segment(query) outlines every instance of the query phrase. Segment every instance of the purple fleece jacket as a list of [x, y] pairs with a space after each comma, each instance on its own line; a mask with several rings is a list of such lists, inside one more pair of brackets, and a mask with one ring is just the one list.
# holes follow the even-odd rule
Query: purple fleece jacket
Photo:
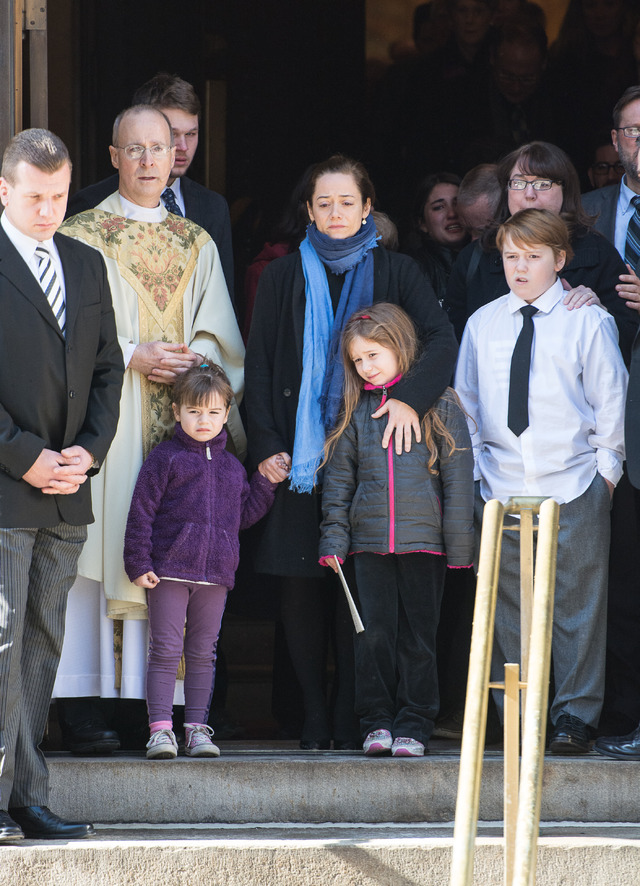
[[256, 471], [249, 484], [244, 468], [235, 456], [224, 449], [227, 437], [225, 430], [206, 444], [190, 438], [177, 422], [173, 438], [156, 446], [142, 466], [135, 487], [127, 521], [124, 552], [125, 569], [131, 581], [151, 570], [160, 577], [223, 585], [232, 589], [239, 560], [239, 531], [257, 522], [272, 506], [276, 486]]

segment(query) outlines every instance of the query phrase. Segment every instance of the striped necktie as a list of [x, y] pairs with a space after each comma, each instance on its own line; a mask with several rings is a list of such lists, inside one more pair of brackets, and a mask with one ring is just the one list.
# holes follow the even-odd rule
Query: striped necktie
[[640, 257], [640, 195], [634, 196], [631, 200], [635, 210], [628, 224], [625, 246], [625, 261], [636, 271]]
[[178, 204], [174, 193], [172, 189], [168, 187], [162, 194], [161, 198], [168, 212], [183, 217], [183, 214]]
[[35, 254], [39, 262], [38, 275], [40, 284], [46, 296], [63, 336], [65, 335], [66, 313], [64, 296], [50, 253], [46, 247], [40, 245], [36, 247]]

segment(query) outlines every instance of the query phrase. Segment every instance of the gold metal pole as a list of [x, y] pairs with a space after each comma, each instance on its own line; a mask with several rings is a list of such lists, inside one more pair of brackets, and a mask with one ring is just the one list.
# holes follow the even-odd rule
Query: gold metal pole
[[520, 751], [519, 747], [520, 729], [520, 693], [519, 664], [507, 663], [504, 666], [505, 675], [504, 688], [504, 777], [503, 796], [505, 849], [504, 864], [504, 886], [511, 884], [513, 872], [518, 806]]
[[[534, 573], [533, 566], [533, 534], [534, 530], [533, 521], [534, 509], [525, 507], [520, 510], [520, 612], [521, 680], [526, 686], [528, 679], [528, 668], [533, 598]], [[526, 709], [526, 688], [522, 690], [521, 707], [523, 723]]]
[[529, 696], [524, 724], [522, 766], [516, 837], [513, 886], [533, 886], [535, 879], [545, 743], [552, 631], [558, 537], [559, 505], [551, 498], [541, 504], [539, 522], [528, 688]]
[[494, 499], [485, 505], [478, 568], [476, 597], [463, 730], [454, 833], [450, 886], [471, 886], [473, 876], [474, 848], [478, 817], [482, 760], [485, 738], [489, 682], [501, 547], [504, 506]]

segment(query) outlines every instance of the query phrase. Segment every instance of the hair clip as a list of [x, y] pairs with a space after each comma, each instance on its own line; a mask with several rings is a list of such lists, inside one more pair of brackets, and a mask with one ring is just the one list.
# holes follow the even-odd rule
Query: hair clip
[[368, 315], [362, 315], [356, 319], [363, 320], [369, 320], [372, 318]]
[[210, 364], [203, 362], [197, 367], [201, 369], [210, 368]]

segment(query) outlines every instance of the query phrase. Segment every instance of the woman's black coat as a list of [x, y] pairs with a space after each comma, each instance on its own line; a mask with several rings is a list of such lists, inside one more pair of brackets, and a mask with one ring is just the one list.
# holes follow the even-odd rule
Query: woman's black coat
[[[298, 396], [301, 382], [305, 308], [305, 285], [300, 252], [275, 260], [264, 270], [259, 283], [245, 362], [245, 403], [247, 416], [249, 460], [253, 467], [278, 452], [293, 453]], [[449, 384], [453, 373], [457, 351], [454, 333], [431, 288], [415, 262], [407, 256], [388, 252], [379, 245], [374, 251], [374, 302], [385, 301], [401, 305], [417, 324], [423, 349], [418, 368], [396, 386], [395, 397], [411, 405], [421, 417]], [[261, 533], [255, 554], [256, 570], [270, 574], [306, 577], [324, 575], [325, 571], [317, 564], [320, 520], [320, 495], [291, 493], [286, 480], [278, 489], [273, 508], [261, 524]]]

